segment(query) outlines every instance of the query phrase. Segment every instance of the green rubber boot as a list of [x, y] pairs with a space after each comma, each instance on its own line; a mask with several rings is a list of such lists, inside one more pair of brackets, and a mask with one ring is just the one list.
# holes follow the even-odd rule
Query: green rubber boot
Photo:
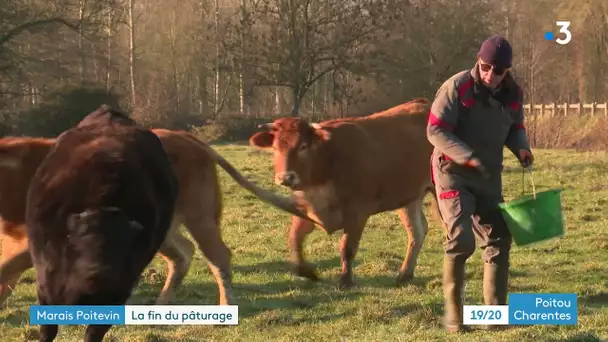
[[[509, 266], [508, 262], [501, 264], [492, 264], [484, 262], [483, 285], [483, 296], [485, 305], [506, 305], [507, 303], [509, 271]], [[493, 330], [498, 330], [506, 328], [508, 326], [500, 325], [486, 325], [481, 327], [482, 329]]]
[[443, 285], [445, 310], [444, 325], [447, 332], [451, 333], [469, 331], [468, 327], [463, 325], [463, 299], [465, 276], [465, 261], [457, 261], [444, 255]]

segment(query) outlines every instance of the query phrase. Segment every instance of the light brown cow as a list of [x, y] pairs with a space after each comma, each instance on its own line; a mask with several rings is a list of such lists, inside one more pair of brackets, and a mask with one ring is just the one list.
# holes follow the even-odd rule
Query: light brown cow
[[[220, 226], [222, 203], [216, 166], [220, 166], [240, 185], [250, 191], [262, 200], [292, 214], [299, 214], [291, 200], [276, 195], [255, 185], [242, 176], [232, 165], [208, 146], [189, 133], [162, 129], [152, 130], [160, 139], [171, 160], [180, 185], [179, 195], [172, 226], [159, 253], [167, 263], [168, 275], [161, 293], [157, 300], [157, 304], [168, 304], [172, 301], [174, 292], [180, 285], [188, 270], [194, 251], [194, 246], [179, 230], [180, 225], [184, 224], [207, 259], [218, 286], [220, 304], [233, 304], [232, 295], [231, 252], [222, 240]], [[0, 271], [0, 304], [4, 303], [10, 295], [22, 273], [33, 266], [28, 250], [28, 239], [24, 223], [25, 215], [25, 200], [29, 183], [36, 170], [57, 140], [27, 137], [5, 137], [0, 140], [0, 220], [3, 243]]]
[[[354, 285], [352, 266], [366, 222], [371, 215], [388, 211], [397, 211], [406, 230], [409, 242], [406, 246], [406, 255], [397, 277], [397, 286], [413, 278], [417, 260], [428, 230], [427, 222], [423, 212], [423, 200], [428, 191], [433, 194], [432, 206], [434, 217], [440, 219], [430, 173], [430, 160], [432, 148], [426, 137], [426, 127], [430, 103], [425, 99], [416, 99], [382, 112], [363, 117], [333, 120], [311, 125], [301, 118], [281, 118], [263, 126], [267, 131], [255, 133], [249, 140], [251, 146], [274, 152], [275, 183], [289, 187], [309, 216], [321, 223], [327, 234], [343, 228], [343, 234], [340, 244], [341, 266], [340, 288], [345, 288]], [[295, 274], [314, 280], [318, 279], [313, 266], [305, 262], [302, 250], [305, 238], [314, 229], [314, 223], [293, 216], [288, 241]]]

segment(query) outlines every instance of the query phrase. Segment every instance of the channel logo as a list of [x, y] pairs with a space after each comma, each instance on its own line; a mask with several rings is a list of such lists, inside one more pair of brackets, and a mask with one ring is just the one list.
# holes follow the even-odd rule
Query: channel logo
[[544, 33], [545, 40], [551, 41], [555, 41], [557, 43], [561, 45], [565, 45], [569, 43], [572, 38], [572, 34], [569, 28], [570, 28], [571, 21], [556, 21], [556, 26], [558, 26], [560, 35], [556, 37], [556, 36], [552, 31], [548, 31]]

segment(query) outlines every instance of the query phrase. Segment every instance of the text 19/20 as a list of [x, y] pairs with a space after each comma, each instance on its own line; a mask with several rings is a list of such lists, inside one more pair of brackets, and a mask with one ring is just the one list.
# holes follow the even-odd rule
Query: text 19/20
[[508, 324], [509, 317], [508, 314], [508, 305], [465, 305], [463, 308], [463, 323], [467, 325], [504, 325]]
[[499, 320], [502, 316], [502, 312], [499, 310], [473, 310], [472, 312], [471, 310], [471, 315], [470, 319], [473, 320]]

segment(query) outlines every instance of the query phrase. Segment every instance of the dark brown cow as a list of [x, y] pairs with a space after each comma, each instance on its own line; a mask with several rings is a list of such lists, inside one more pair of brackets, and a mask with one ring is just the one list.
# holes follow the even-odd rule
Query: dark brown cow
[[[26, 223], [30, 251], [36, 274], [38, 300], [41, 305], [125, 305], [145, 268], [159, 250], [170, 228], [179, 189], [177, 177], [173, 171], [171, 162], [159, 138], [149, 130], [138, 128], [134, 122], [122, 114], [104, 106], [86, 117], [75, 127], [62, 134], [37, 170], [29, 186], [26, 205]], [[86, 330], [85, 341], [101, 341], [112, 325], [89, 325]], [[53, 324], [40, 326], [40, 341], [54, 341], [59, 328]]]
[[[322, 224], [328, 234], [343, 228], [343, 235], [340, 243], [341, 267], [340, 287], [354, 286], [352, 266], [365, 224], [371, 215], [396, 210], [406, 230], [409, 241], [405, 257], [397, 278], [397, 285], [402, 284], [413, 278], [416, 264], [428, 230], [426, 218], [423, 213], [423, 199], [428, 192], [433, 193], [433, 212], [438, 219], [437, 205], [431, 180], [429, 163], [432, 147], [425, 135], [430, 102], [424, 99], [416, 99], [385, 111], [364, 117], [326, 121], [319, 124], [310, 124], [300, 118], [280, 118], [265, 126], [268, 130], [254, 134], [249, 141], [252, 146], [273, 151], [274, 157], [275, 182], [290, 188], [310, 216]], [[293, 216], [288, 241], [296, 274], [314, 280], [318, 279], [313, 267], [305, 262], [302, 250], [303, 240], [314, 229], [314, 223]]]

